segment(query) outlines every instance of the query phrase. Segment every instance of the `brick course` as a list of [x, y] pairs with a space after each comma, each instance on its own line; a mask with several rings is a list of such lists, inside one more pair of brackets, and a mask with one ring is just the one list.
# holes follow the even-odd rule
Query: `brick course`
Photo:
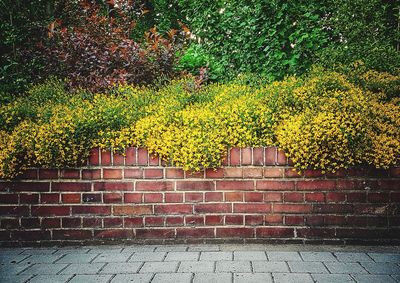
[[92, 243], [108, 241], [187, 243], [232, 241], [249, 242], [339, 242], [343, 243], [391, 241], [400, 243], [400, 171], [398, 166], [383, 171], [371, 168], [353, 168], [332, 174], [324, 174], [317, 170], [307, 170], [300, 174], [294, 170], [284, 152], [274, 147], [261, 148], [234, 148], [228, 151], [222, 169], [210, 169], [197, 173], [186, 172], [180, 168], [170, 167], [144, 149], [128, 148], [124, 154], [115, 154], [97, 149], [92, 150], [86, 167], [70, 169], [28, 169], [15, 181], [0, 180], [0, 245], [22, 245], [66, 243]]

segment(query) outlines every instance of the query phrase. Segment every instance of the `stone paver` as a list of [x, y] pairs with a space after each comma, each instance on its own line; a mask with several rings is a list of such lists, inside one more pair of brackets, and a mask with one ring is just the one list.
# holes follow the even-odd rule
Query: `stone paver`
[[27, 281], [31, 276], [29, 275], [4, 275], [0, 273], [1, 282], [4, 283], [23, 283]]
[[161, 274], [156, 274], [152, 281], [150, 282], [155, 283], [163, 283], [167, 282], [180, 283], [191, 283], [192, 275], [191, 273], [159, 273]]
[[353, 276], [356, 281], [356, 282], [363, 283], [395, 283], [396, 281], [391, 277], [387, 275], [353, 275]]
[[146, 274], [117, 274], [111, 281], [111, 283], [124, 283], [128, 282], [133, 283], [149, 283], [154, 275], [152, 273], [148, 273]]
[[129, 262], [136, 261], [162, 261], [165, 257], [167, 253], [165, 252], [137, 252], [133, 254], [129, 261]]
[[337, 261], [336, 257], [331, 253], [329, 252], [300, 252], [300, 254], [304, 261], [321, 261], [319, 262], [326, 261]]
[[165, 261], [194, 261], [198, 260], [200, 253], [201, 252], [168, 252], [167, 257], [166, 255]]
[[317, 283], [346, 283], [355, 282], [349, 275], [345, 274], [312, 274], [312, 276], [316, 282]]
[[178, 272], [182, 272], [201, 273], [209, 273], [214, 272], [215, 266], [215, 262], [213, 261], [182, 261], [180, 265], [178, 271]]
[[322, 262], [302, 262], [298, 261], [296, 262], [288, 262], [289, 267], [291, 271], [291, 272], [298, 273], [302, 273], [300, 272], [307, 273], [328, 273], [328, 271]]
[[216, 273], [220, 272], [225, 273], [223, 272], [242, 273], [248, 273], [252, 272], [251, 267], [250, 261], [217, 261], [216, 264]]
[[369, 256], [376, 262], [389, 262], [400, 263], [400, 253], [395, 254], [391, 253], [368, 253]]
[[369, 273], [374, 274], [400, 274], [400, 266], [394, 263], [377, 263], [364, 262], [360, 263]]
[[73, 263], [75, 264], [70, 264], [67, 268], [63, 270], [60, 274], [95, 274], [99, 272], [101, 268], [106, 264], [102, 263], [94, 263], [90, 264], [82, 263]]
[[234, 254], [234, 260], [252, 260], [250, 261], [257, 260], [267, 260], [266, 253], [262, 251], [235, 251]]
[[329, 262], [325, 262], [325, 265], [331, 273], [348, 274], [360, 274], [367, 273], [367, 271], [358, 263], [349, 263]]
[[72, 276], [73, 275], [38, 275], [29, 280], [29, 283], [63, 283], [68, 281]]
[[156, 251], [171, 252], [180, 252], [187, 251], [188, 247], [187, 246], [175, 245], [168, 245], [164, 246], [160, 246], [156, 248]]
[[196, 273], [194, 276], [193, 283], [232, 283], [232, 274], [230, 273]]
[[256, 274], [248, 273], [235, 273], [233, 279], [235, 280], [232, 282], [237, 283], [273, 283], [271, 274], [269, 273], [254, 273]]
[[373, 262], [373, 260], [365, 253], [358, 253], [342, 252], [338, 252], [334, 254], [340, 262]]
[[99, 255], [92, 261], [95, 262], [127, 262], [129, 258], [130, 258], [132, 254], [130, 253], [103, 253]]
[[0, 254], [0, 263], [17, 263], [21, 262], [25, 259], [29, 258], [30, 256], [31, 255], [26, 255], [10, 254], [6, 253], [4, 254]]
[[268, 259], [271, 261], [302, 261], [301, 257], [300, 257], [299, 253], [295, 252], [267, 252]]
[[301, 273], [273, 273], [274, 281], [276, 283], [300, 283], [298, 282], [305, 283], [314, 283], [314, 281], [310, 275], [311, 274]]
[[41, 255], [32, 255], [27, 258], [23, 261], [20, 263], [51, 263], [55, 262], [63, 256], [61, 255], [43, 255], [39, 254]]
[[89, 263], [95, 258], [99, 255], [95, 254], [78, 254], [80, 255], [75, 254], [71, 253], [73, 254], [67, 254], [63, 256], [58, 260], [57, 259], [57, 263]]
[[32, 266], [31, 264], [26, 264], [26, 263], [24, 264], [1, 264], [0, 267], [0, 275], [16, 275], [22, 272]]
[[215, 251], [217, 252], [211, 251], [213, 252], [202, 252], [200, 256], [200, 260], [212, 261], [225, 260], [232, 260], [233, 258], [233, 253], [231, 252], [223, 252]]
[[177, 270], [179, 262], [174, 262], [170, 261], [172, 262], [145, 262], [143, 266], [140, 270], [139, 272], [142, 273], [173, 273]]
[[67, 267], [67, 264], [35, 264], [21, 273], [22, 274], [33, 274], [40, 275], [42, 274], [47, 275], [52, 274], [56, 274], [66, 267]]
[[143, 264], [142, 262], [119, 263], [111, 262], [112, 263], [108, 263], [105, 267], [101, 269], [100, 273], [103, 274], [116, 274], [133, 273], [137, 273], [140, 268]]
[[254, 272], [262, 272], [260, 273], [269, 272], [289, 272], [289, 270], [288, 265], [284, 262], [275, 262], [259, 261], [255, 261], [254, 260], [253, 265]]
[[77, 275], [71, 279], [68, 283], [108, 283], [112, 276], [110, 275]]

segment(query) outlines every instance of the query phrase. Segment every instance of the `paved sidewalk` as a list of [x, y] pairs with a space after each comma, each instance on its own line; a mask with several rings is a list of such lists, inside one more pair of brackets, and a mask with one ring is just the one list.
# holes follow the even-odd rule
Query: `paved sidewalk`
[[0, 283], [36, 282], [45, 283], [68, 282], [101, 283], [134, 282], [213, 283], [238, 282], [249, 283], [256, 282], [273, 283], [294, 282], [298, 283], [317, 282], [363, 282], [384, 283], [400, 282], [400, 247], [360, 247], [281, 245], [177, 245], [170, 246], [142, 245], [124, 246], [95, 246], [52, 248], [0, 248]]

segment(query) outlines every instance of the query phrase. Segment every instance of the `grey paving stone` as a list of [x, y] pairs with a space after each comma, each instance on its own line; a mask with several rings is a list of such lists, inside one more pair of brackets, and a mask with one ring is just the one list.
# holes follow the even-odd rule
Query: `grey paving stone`
[[271, 274], [269, 273], [235, 273], [233, 277], [234, 281], [234, 283], [273, 283]]
[[165, 258], [166, 254], [166, 252], [135, 252], [131, 258], [130, 258], [129, 262], [136, 261], [161, 261]]
[[394, 263], [377, 263], [364, 262], [360, 263], [369, 273], [374, 274], [400, 274], [400, 266]]
[[203, 273], [214, 272], [215, 262], [211, 261], [182, 261], [179, 266], [178, 272], [184, 272], [199, 273]]
[[369, 256], [376, 262], [387, 262], [400, 263], [400, 253], [368, 253]]
[[19, 263], [26, 259], [30, 257], [30, 255], [26, 255], [8, 254], [0, 254], [0, 263], [11, 263], [9, 264]]
[[22, 262], [23, 263], [52, 263], [56, 261], [62, 257], [62, 255], [31, 255]]
[[200, 252], [168, 252], [167, 257], [166, 255], [165, 261], [195, 261], [199, 259]]
[[27, 269], [23, 272], [20, 274], [30, 274], [43, 275], [47, 275], [56, 274], [67, 266], [67, 264], [36, 264]]
[[288, 262], [289, 267], [291, 271], [291, 272], [300, 273], [328, 273], [328, 271], [324, 265], [320, 262], [302, 262], [298, 261], [296, 262]]
[[96, 254], [78, 254], [80, 255], [74, 254], [67, 254], [58, 260], [57, 259], [57, 263], [89, 263], [98, 255]]
[[387, 275], [362, 275], [358, 274], [356, 275], [352, 275], [356, 282], [361, 283], [395, 283], [396, 281], [391, 277]]
[[7, 274], [7, 275], [0, 273], [0, 275], [1, 283], [22, 283], [27, 281], [31, 276], [32, 275], [11, 275]]
[[106, 264], [100, 263], [90, 263], [92, 264], [84, 263], [72, 263], [74, 264], [70, 264], [67, 268], [63, 270], [60, 274], [95, 274], [99, 272], [99, 270]]
[[153, 276], [153, 274], [117, 274], [111, 281], [111, 283], [124, 283], [128, 282], [137, 283], [149, 283]]
[[298, 282], [305, 283], [314, 283], [314, 281], [310, 275], [311, 274], [303, 273], [274, 273], [272, 274], [275, 283], [300, 283]]
[[302, 261], [301, 257], [300, 257], [299, 253], [295, 252], [267, 252], [268, 259], [271, 261]]
[[232, 283], [232, 274], [230, 273], [196, 273], [194, 276], [193, 283]]
[[400, 275], [392, 275], [393, 278], [398, 282], [400, 282]]
[[151, 252], [155, 251], [155, 250], [157, 246], [151, 245], [139, 245], [137, 246], [126, 246], [124, 247], [122, 252]]
[[191, 283], [192, 278], [192, 274], [190, 273], [158, 273], [160, 274], [156, 274], [151, 282], [154, 283], [164, 283], [168, 282], [179, 283]]
[[0, 264], [0, 275], [5, 275], [3, 276], [10, 275], [15, 275], [20, 273], [25, 270], [31, 266], [33, 265], [25, 263], [17, 264], [12, 264], [6, 263], [8, 264]]
[[304, 261], [311, 261], [311, 262], [315, 261], [319, 262], [326, 261], [334, 261], [336, 262], [337, 260], [332, 253], [328, 252], [300, 252], [300, 254]]
[[126, 262], [129, 258], [131, 255], [131, 253], [103, 253], [101, 254], [95, 258], [93, 262]]
[[163, 273], [174, 272], [177, 270], [179, 262], [174, 262], [170, 261], [172, 262], [145, 262], [143, 266], [140, 270], [139, 272], [142, 273]]
[[173, 245], [167, 245], [163, 246], [160, 246], [156, 247], [155, 251], [173, 252], [180, 252], [187, 251], [188, 247], [189, 246]]
[[248, 260], [252, 261], [257, 260], [267, 260], [266, 253], [262, 251], [235, 251], [234, 254], [234, 260]]
[[344, 283], [355, 282], [349, 275], [345, 274], [312, 274], [312, 276], [316, 282], [317, 283]]
[[137, 273], [139, 269], [142, 265], [144, 263], [140, 262], [130, 262], [128, 263], [109, 263], [99, 272], [102, 274], [116, 274], [123, 273]]
[[48, 255], [53, 254], [58, 250], [56, 249], [52, 249], [36, 248], [37, 249], [32, 249], [24, 250], [22, 254], [25, 255]]
[[62, 249], [58, 249], [54, 254], [63, 254], [61, 255], [68, 254], [85, 254], [89, 252], [89, 249], [85, 248], [60, 248]]
[[324, 262], [325, 265], [331, 273], [348, 274], [361, 274], [366, 273], [368, 272], [364, 269], [362, 267], [359, 263], [352, 263], [332, 262]]
[[111, 279], [112, 275], [77, 275], [71, 279], [68, 283], [107, 283]]
[[216, 272], [223, 272], [242, 273], [248, 273], [252, 272], [250, 261], [217, 261], [216, 264]]
[[190, 246], [188, 247], [188, 251], [220, 251], [220, 247], [217, 245], [201, 245], [199, 246]]
[[211, 261], [226, 260], [232, 260], [233, 258], [233, 253], [231, 252], [212, 251], [210, 252], [201, 252], [200, 259], [201, 260]]
[[68, 281], [72, 276], [73, 275], [38, 275], [29, 280], [29, 283], [63, 283]]
[[0, 248], [0, 256], [3, 255], [18, 255], [22, 253], [26, 250], [28, 250], [28, 248]]
[[119, 253], [121, 252], [123, 248], [120, 246], [102, 246], [100, 247], [90, 247], [90, 250], [87, 252], [91, 254], [110, 253]]
[[252, 263], [254, 272], [266, 273], [267, 272], [289, 272], [289, 269], [286, 263], [284, 262], [276, 262], [258, 261], [253, 261]]
[[359, 253], [341, 252], [336, 252], [335, 255], [340, 262], [373, 262], [373, 260], [365, 253]]

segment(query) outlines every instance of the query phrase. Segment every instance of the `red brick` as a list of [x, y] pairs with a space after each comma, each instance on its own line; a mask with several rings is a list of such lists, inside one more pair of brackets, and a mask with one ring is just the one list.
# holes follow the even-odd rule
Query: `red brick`
[[205, 195], [205, 202], [214, 202], [223, 201], [223, 193], [221, 192], [206, 192]]
[[132, 168], [128, 169], [124, 169], [124, 178], [131, 179], [139, 179], [143, 178], [143, 169], [141, 168]]
[[39, 179], [58, 179], [58, 169], [39, 169]]
[[264, 193], [264, 198], [265, 202], [282, 202], [282, 193], [278, 193], [272, 192], [270, 193]]
[[275, 165], [277, 161], [277, 148], [275, 147], [268, 147], [266, 148], [265, 149], [265, 159], [264, 164], [267, 165]]
[[184, 218], [181, 216], [167, 216], [165, 220], [166, 226], [183, 226], [184, 222]]
[[215, 186], [213, 181], [177, 181], [176, 184], [176, 189], [182, 191], [210, 191], [215, 190]]
[[214, 238], [214, 229], [212, 228], [199, 228], [195, 227], [197, 228], [178, 228], [177, 231], [177, 237], [180, 238]]
[[100, 164], [99, 159], [99, 148], [94, 148], [90, 151], [89, 158], [89, 165], [96, 166], [98, 166]]
[[125, 165], [129, 166], [130, 165], [135, 165], [136, 163], [136, 148], [130, 147], [128, 149], [127, 147], [125, 154], [126, 154], [125, 159]]
[[400, 181], [395, 179], [390, 179], [392, 180], [386, 179], [388, 180], [378, 180], [378, 182], [377, 187], [380, 189], [387, 190], [391, 190], [396, 191], [400, 190]]
[[295, 182], [293, 181], [281, 181], [259, 180], [257, 181], [256, 182], [256, 189], [259, 190], [294, 190], [295, 184]]
[[315, 204], [313, 208], [313, 212], [318, 213], [352, 213], [354, 210], [352, 205], [346, 204]]
[[82, 240], [91, 239], [92, 237], [92, 231], [90, 230], [53, 230], [53, 238], [51, 239], [58, 240]]
[[263, 172], [264, 178], [282, 178], [283, 176], [283, 169], [279, 168], [269, 167], [265, 167]]
[[122, 179], [122, 170], [120, 169], [103, 169], [103, 178], [106, 179]]
[[174, 238], [175, 236], [175, 230], [172, 228], [165, 228], [157, 229], [151, 228], [153, 229], [136, 229], [136, 237], [139, 238], [151, 239], [152, 238], [157, 239]]
[[68, 206], [32, 206], [31, 211], [32, 209], [32, 215], [35, 216], [65, 216], [70, 215], [70, 207]]
[[20, 203], [21, 204], [38, 204], [39, 202], [39, 194], [25, 193], [21, 193], [20, 195], [19, 193]]
[[144, 171], [144, 178], [149, 179], [159, 179], [163, 178], [163, 169], [157, 169], [149, 168], [145, 168]]
[[82, 202], [81, 201], [81, 195], [79, 194], [74, 193], [72, 194], [61, 194], [61, 199], [63, 204], [78, 203]]
[[124, 157], [123, 155], [118, 153], [114, 153], [113, 156], [113, 165], [116, 166], [120, 166], [124, 165]]
[[262, 178], [263, 176], [263, 169], [261, 168], [243, 168], [243, 178]]
[[244, 194], [240, 192], [226, 192], [225, 195], [225, 200], [231, 202], [236, 202], [234, 201], [243, 202], [244, 196]]
[[305, 200], [308, 202], [323, 202], [325, 201], [325, 197], [324, 193], [314, 192], [312, 193], [306, 193], [305, 196]]
[[149, 165], [151, 165], [156, 166], [160, 164], [160, 158], [157, 156], [152, 154], [152, 155], [149, 156]]
[[25, 179], [34, 180], [38, 179], [38, 169], [27, 169], [23, 171], [22, 174], [17, 177], [17, 179]]
[[311, 226], [316, 226], [323, 225], [324, 223], [324, 217], [319, 215], [313, 215], [309, 216], [306, 216], [305, 219], [305, 224]]
[[111, 213], [111, 207], [109, 206], [104, 206], [94, 205], [92, 206], [72, 206], [72, 213], [75, 214], [86, 214], [105, 215], [110, 215]]
[[94, 232], [94, 236], [95, 238], [106, 239], [132, 239], [134, 236], [133, 230], [129, 229], [109, 229], [105, 230], [95, 230]]
[[326, 195], [326, 201], [329, 202], [344, 202], [346, 198], [346, 194], [341, 192], [328, 192]]
[[243, 225], [243, 215], [226, 215], [225, 218], [225, 224], [228, 225]]
[[54, 182], [56, 183], [52, 183], [51, 189], [52, 191], [71, 192], [81, 192], [90, 191], [91, 189], [91, 183], [87, 183], [71, 182], [58, 182], [60, 183]]
[[216, 237], [221, 238], [253, 238], [254, 234], [254, 229], [252, 228], [246, 228], [242, 227], [244, 228], [216, 228]]
[[267, 214], [269, 215], [265, 215], [265, 220], [264, 220], [266, 225], [269, 224], [279, 224], [283, 223], [283, 216], [279, 214]]
[[61, 222], [60, 218], [42, 218], [41, 224], [42, 230], [45, 229], [56, 228], [60, 228], [61, 226]]
[[103, 151], [105, 150], [101, 150], [101, 165], [111, 165], [111, 152], [109, 150]]
[[278, 150], [277, 153], [277, 165], [287, 165], [287, 157], [283, 150]]
[[142, 193], [125, 193], [124, 196], [124, 202], [127, 203], [141, 203], [142, 201]]
[[147, 149], [143, 148], [139, 148], [137, 152], [137, 164], [140, 165], [148, 165], [148, 153]]
[[284, 193], [284, 202], [304, 202], [304, 194], [302, 193], [292, 192], [288, 192], [290, 193]]
[[368, 202], [375, 203], [389, 203], [390, 201], [390, 197], [389, 193], [379, 192], [376, 193], [370, 192], [368, 194]]
[[82, 222], [81, 218], [80, 218], [74, 217], [76, 218], [62, 218], [61, 226], [64, 228], [76, 228], [81, 227], [82, 223]]
[[116, 215], [140, 215], [153, 214], [153, 212], [152, 205], [130, 205], [132, 206], [124, 205], [120, 206], [114, 206], [113, 209], [113, 214]]
[[192, 205], [188, 204], [166, 204], [164, 205], [155, 205], [154, 208], [154, 212], [157, 214], [191, 214], [192, 212]]
[[60, 178], [65, 179], [80, 179], [80, 170], [78, 169], [62, 169], [64, 170], [60, 170]]
[[0, 194], [0, 204], [18, 204], [18, 194]]
[[35, 230], [27, 230], [25, 231], [12, 231], [11, 237], [13, 240], [26, 241], [37, 241], [50, 240], [51, 237], [50, 232], [51, 231]]
[[83, 194], [82, 195], [82, 202], [85, 203], [102, 203], [102, 195], [98, 193], [85, 193]]
[[229, 152], [224, 152], [223, 156], [222, 157], [222, 165], [225, 166], [229, 166], [229, 159], [228, 155], [229, 157]]
[[185, 202], [203, 202], [203, 194], [201, 193], [185, 193]]
[[258, 148], [253, 148], [253, 162], [252, 164], [256, 166], [260, 166], [264, 165], [264, 148], [260, 147]]
[[82, 179], [87, 180], [100, 179], [101, 177], [101, 169], [83, 169], [82, 172]]
[[145, 217], [144, 223], [145, 221], [145, 226], [149, 226], [147, 227], [154, 226], [164, 226], [164, 217], [163, 217], [147, 216], [149, 217]]
[[136, 184], [136, 190], [139, 191], [169, 191], [173, 190], [173, 182], [167, 181], [138, 181]]
[[40, 194], [40, 202], [45, 204], [46, 203], [59, 203], [60, 201], [60, 194], [56, 193], [49, 193], [47, 194]]
[[232, 209], [231, 204], [223, 203], [216, 203], [212, 204], [196, 204], [194, 207], [195, 212], [198, 213], [231, 213], [232, 211]]
[[274, 204], [273, 211], [277, 213], [310, 213], [312, 210], [312, 206], [307, 204]]
[[263, 215], [245, 215], [245, 225], [256, 226], [265, 224], [264, 223], [264, 219]]
[[366, 227], [368, 224], [368, 217], [366, 216], [353, 216], [351, 215], [346, 217], [346, 221], [348, 226], [362, 227]]
[[224, 174], [224, 169], [222, 168], [218, 168], [220, 169], [206, 169], [205, 174], [206, 174], [206, 178], [223, 178]]
[[132, 191], [133, 189], [133, 183], [131, 182], [97, 182], [99, 183], [94, 183], [94, 190], [97, 191]]
[[256, 237], [259, 238], [293, 238], [294, 236], [294, 228], [281, 228], [275, 227], [271, 228], [267, 227], [257, 227], [256, 230]]
[[248, 148], [243, 148], [241, 151], [241, 164], [244, 165], [251, 165], [252, 163], [252, 148], [246, 147]]
[[329, 228], [319, 228], [309, 227], [307, 228], [298, 228], [297, 231], [297, 235], [298, 237], [311, 238], [334, 238], [335, 236], [335, 229]]
[[143, 194], [144, 198], [144, 202], [147, 203], [158, 203], [162, 202], [163, 198], [163, 197], [162, 193], [145, 193], [147, 194]]
[[333, 180], [308, 180], [306, 181], [298, 181], [297, 184], [297, 189], [300, 190], [332, 190], [336, 188], [336, 182]]
[[186, 225], [195, 226], [204, 226], [204, 216], [198, 215], [188, 215], [190, 216], [185, 216], [185, 221]]
[[400, 178], [400, 167], [393, 167], [389, 169], [389, 173], [391, 177]]
[[104, 193], [103, 195], [103, 199], [104, 203], [121, 203], [122, 201], [122, 194], [120, 193]]
[[91, 228], [97, 228], [102, 227], [102, 220], [103, 219], [95, 217], [97, 218], [83, 218], [82, 221], [82, 227]]
[[356, 180], [337, 180], [337, 189], [342, 190], [351, 190], [358, 189], [362, 188], [362, 185], [360, 181]]
[[179, 203], [183, 202], [183, 193], [165, 193], [165, 202], [168, 203]]
[[195, 172], [189, 171], [185, 171], [185, 177], [188, 179], [192, 178], [203, 179], [205, 178], [205, 171], [203, 170]]
[[325, 216], [324, 217], [324, 221], [325, 225], [332, 226], [340, 226], [345, 224], [346, 223], [346, 219], [345, 216], [329, 215]]
[[128, 228], [129, 227], [143, 227], [144, 225], [143, 226], [144, 217], [124, 217], [124, 227]]
[[264, 197], [263, 193], [259, 192], [246, 192], [245, 195], [245, 202], [263, 202], [263, 197]]
[[313, 178], [322, 177], [325, 175], [322, 172], [322, 170], [308, 169], [304, 171], [304, 176], [307, 178]]
[[233, 181], [216, 181], [216, 189], [219, 190], [239, 190], [237, 191], [244, 190], [253, 190], [254, 188], [254, 182], [252, 181], [240, 181], [234, 180], [236, 181], [231, 180]]
[[271, 205], [269, 204], [262, 204], [254, 203], [248, 204], [250, 203], [245, 203], [243, 204], [234, 204], [233, 208], [233, 212], [236, 213], [266, 213], [271, 212]]
[[347, 202], [354, 203], [365, 203], [366, 201], [367, 196], [366, 192], [351, 192], [346, 194], [347, 198]]
[[5, 191], [9, 190], [10, 192], [14, 191], [21, 192], [25, 191], [30, 192], [48, 192], [50, 188], [50, 183], [46, 182], [0, 182], [0, 191]]
[[293, 215], [286, 215], [284, 218], [286, 226], [287, 225], [304, 225], [304, 218], [303, 216]]
[[173, 179], [183, 179], [184, 177], [184, 171], [182, 169], [178, 168], [166, 168], [166, 178]]
[[242, 178], [243, 174], [243, 168], [235, 167], [226, 167], [228, 168], [223, 168], [224, 173], [224, 177], [227, 178]]
[[224, 221], [224, 217], [221, 215], [206, 215], [205, 218], [205, 225], [216, 226], [223, 225]]
[[16, 228], [32, 229], [39, 228], [41, 227], [40, 223], [40, 219], [38, 218], [21, 218], [21, 226]]
[[303, 174], [299, 172], [294, 168], [286, 168], [284, 171], [284, 177], [287, 178], [299, 178], [303, 176]]
[[[0, 216], [27, 216], [29, 215], [29, 210], [28, 206], [0, 206]], [[1, 220], [1, 217], [0, 218]]]
[[400, 192], [392, 192], [391, 194], [391, 198], [390, 198], [392, 202], [395, 202], [400, 203]]
[[232, 166], [236, 166], [240, 165], [240, 149], [238, 148], [231, 148], [230, 151], [230, 165]]

